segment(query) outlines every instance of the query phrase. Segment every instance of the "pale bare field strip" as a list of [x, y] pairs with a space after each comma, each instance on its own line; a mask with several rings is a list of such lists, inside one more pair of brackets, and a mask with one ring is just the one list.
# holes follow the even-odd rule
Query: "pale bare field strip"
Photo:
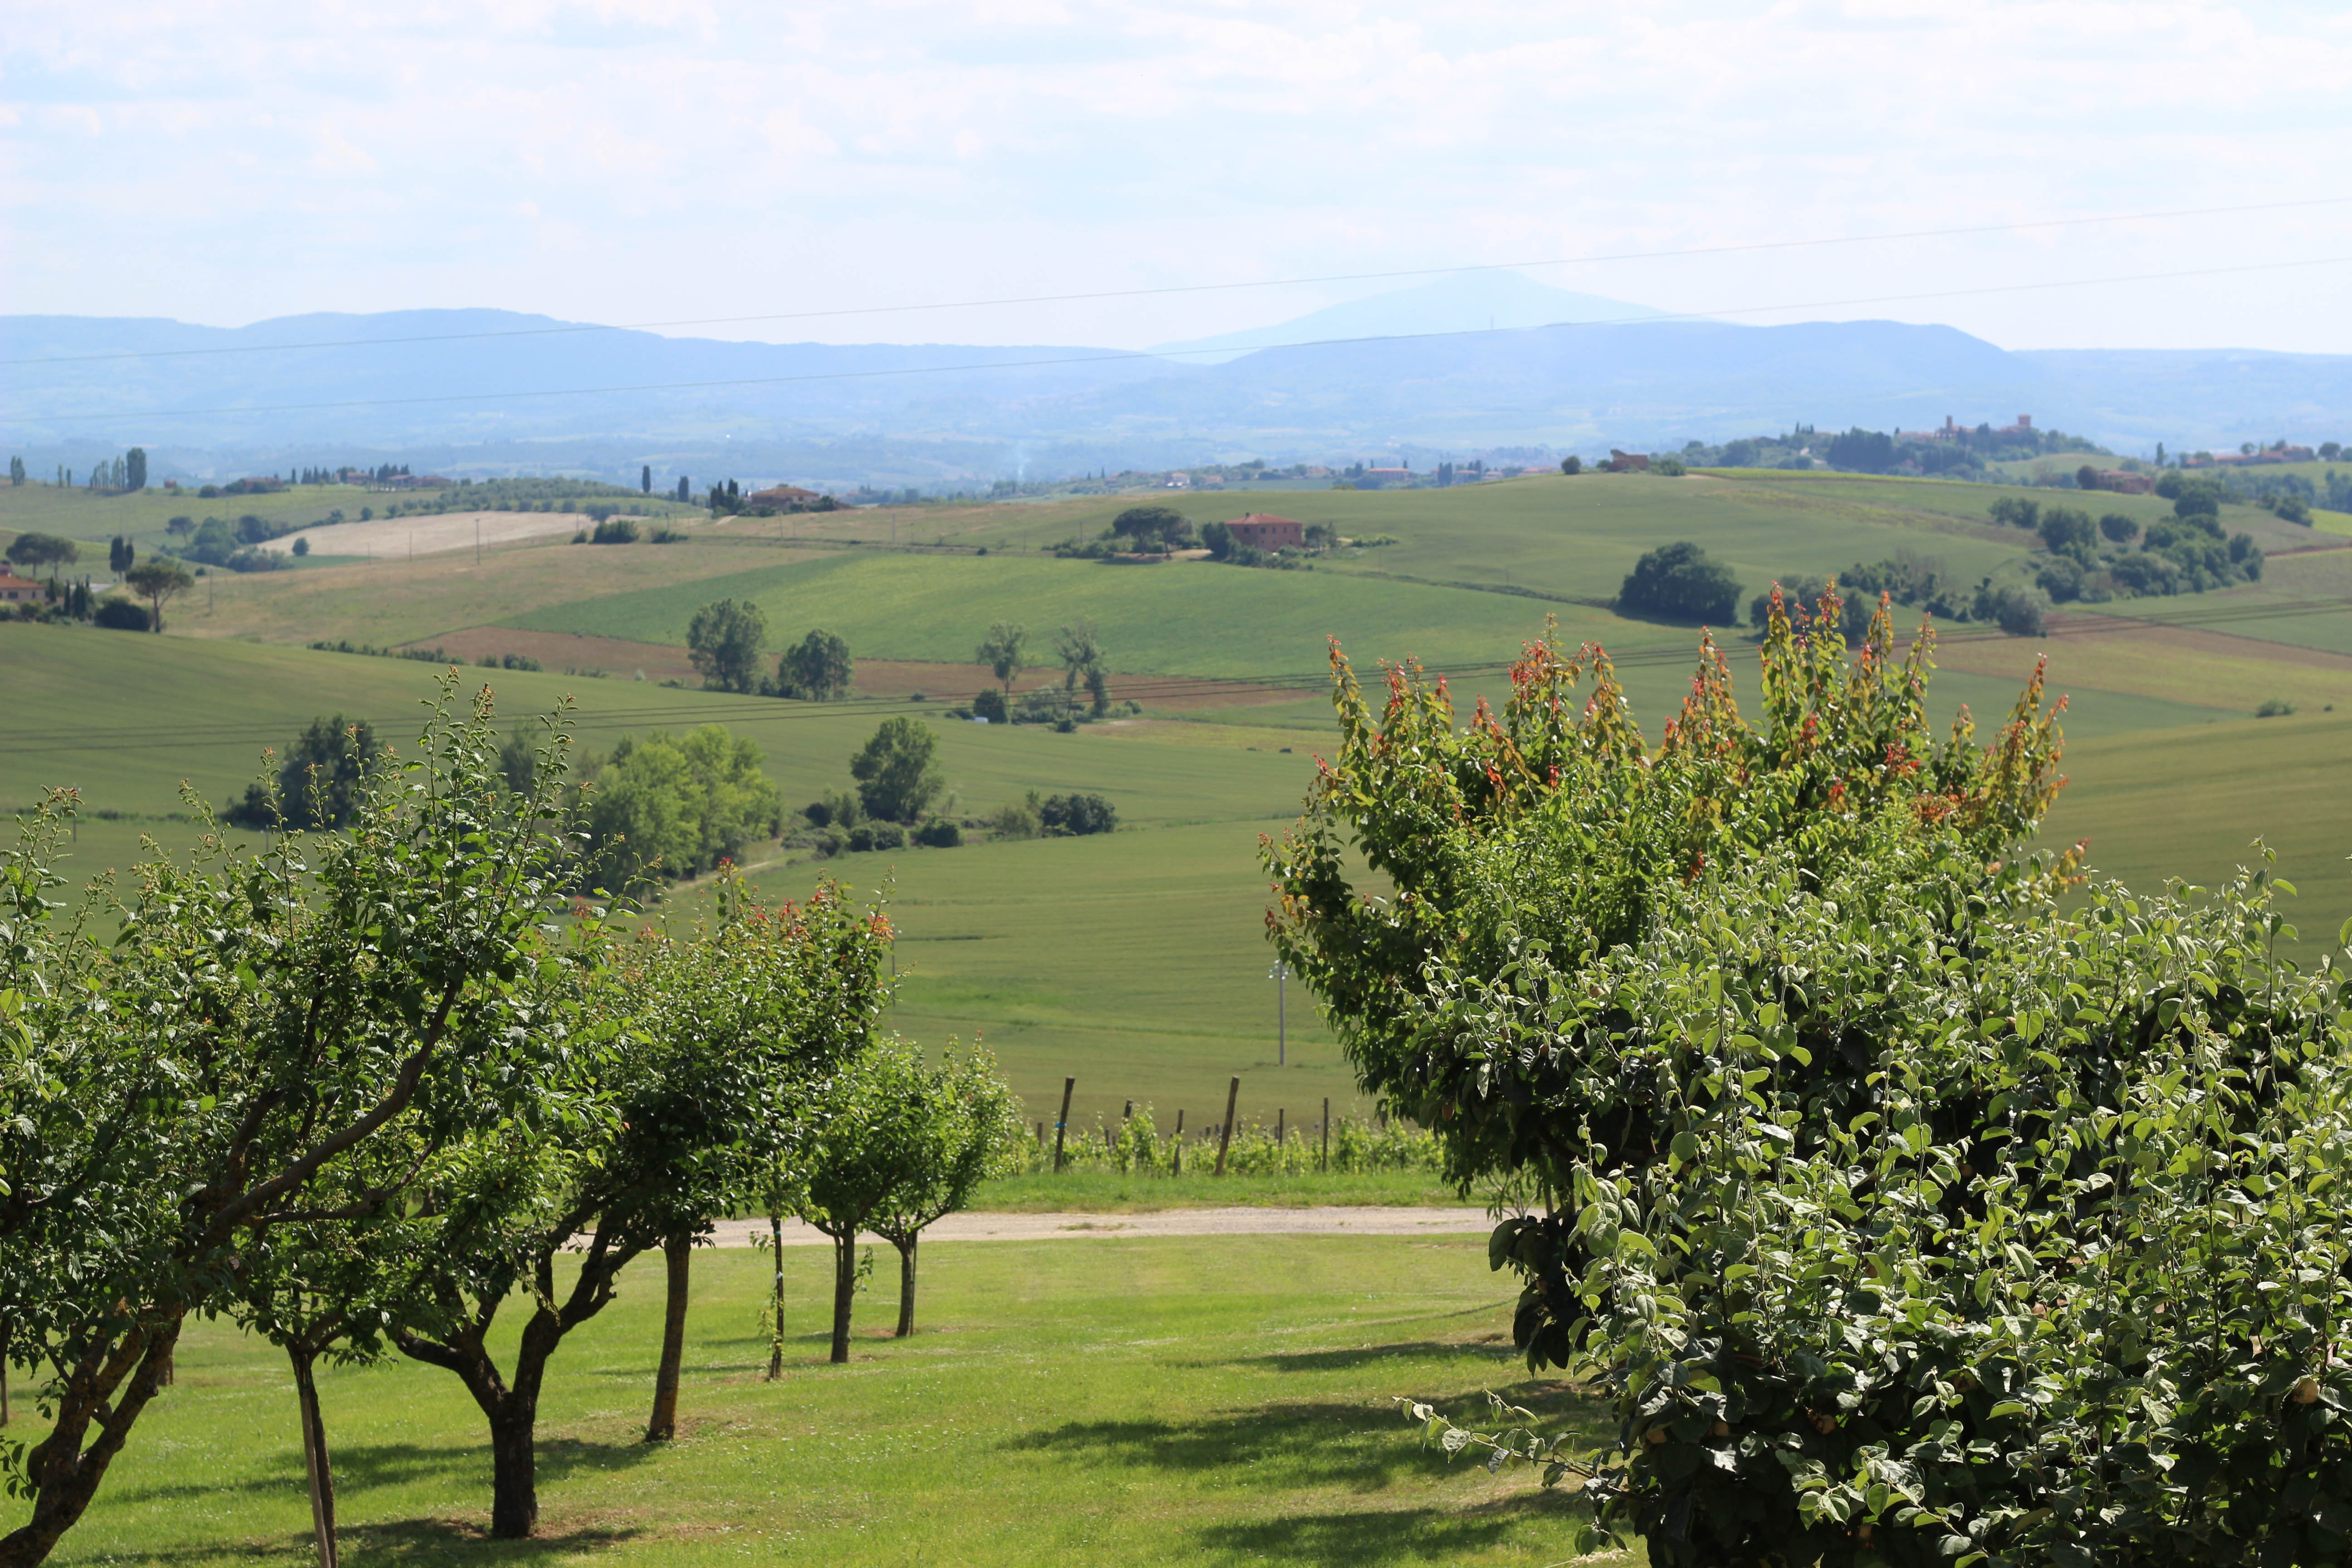
[[486, 547], [557, 534], [569, 535], [592, 523], [583, 513], [471, 511], [417, 515], [313, 527], [268, 542], [262, 548], [282, 553], [290, 552], [296, 540], [308, 539], [311, 552], [323, 555], [390, 559], [474, 549], [478, 542]]

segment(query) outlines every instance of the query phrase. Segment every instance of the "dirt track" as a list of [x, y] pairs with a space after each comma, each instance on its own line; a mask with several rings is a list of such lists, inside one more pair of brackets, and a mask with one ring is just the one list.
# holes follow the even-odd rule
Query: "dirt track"
[[[1489, 1233], [1495, 1224], [1482, 1209], [1354, 1206], [1246, 1207], [1178, 1209], [1121, 1214], [1054, 1213], [970, 1213], [949, 1215], [923, 1232], [923, 1241], [1085, 1239], [1250, 1235], [1451, 1236]], [[770, 1234], [764, 1222], [722, 1222], [716, 1237], [720, 1245], [770, 1245]], [[788, 1247], [828, 1246], [830, 1238], [800, 1222], [787, 1222], [783, 1238]]]

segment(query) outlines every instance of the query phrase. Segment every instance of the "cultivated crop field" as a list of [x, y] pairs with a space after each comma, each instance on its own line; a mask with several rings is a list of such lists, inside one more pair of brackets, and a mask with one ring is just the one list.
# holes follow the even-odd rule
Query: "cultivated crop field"
[[[1695, 660], [1693, 629], [1620, 616], [1604, 605], [1636, 553], [1667, 537], [1704, 542], [1750, 584], [1915, 552], [1964, 576], [2022, 558], [2034, 541], [1986, 518], [1990, 486], [1729, 470], [1717, 476], [1538, 478], [1424, 491], [1183, 494], [1158, 498], [1201, 521], [1265, 509], [1399, 542], [1323, 559], [1313, 572], [1246, 571], [1202, 562], [1127, 566], [1050, 559], [1039, 547], [1106, 527], [1118, 500], [897, 509], [694, 521], [683, 545], [572, 546], [567, 537], [345, 564], [248, 576], [215, 573], [172, 608], [170, 639], [0, 626], [0, 646], [33, 731], [0, 759], [0, 798], [22, 804], [44, 783], [76, 783], [92, 807], [128, 815], [80, 825], [82, 867], [125, 864], [142, 832], [173, 842], [180, 778], [220, 802], [310, 717], [338, 711], [391, 725], [431, 688], [431, 666], [302, 651], [314, 637], [488, 653], [529, 649], [548, 670], [489, 675], [508, 715], [540, 712], [567, 693], [581, 704], [584, 746], [715, 720], [756, 742], [790, 808], [835, 787], [875, 715], [661, 687], [683, 675], [685, 626], [698, 605], [727, 595], [758, 602], [780, 641], [817, 625], [844, 635], [860, 662], [903, 661], [887, 690], [961, 700], [991, 680], [970, 650], [993, 618], [1023, 621], [1049, 668], [1054, 627], [1087, 617], [1145, 715], [1064, 735], [935, 721], [958, 811], [977, 817], [1031, 790], [1099, 790], [1120, 808], [1118, 835], [849, 856], [821, 868], [867, 889], [889, 883], [906, 936], [901, 1026], [925, 1039], [982, 1035], [1042, 1114], [1073, 1075], [1086, 1117], [1136, 1098], [1195, 1115], [1232, 1072], [1244, 1074], [1247, 1105], [1265, 1112], [1353, 1092], [1306, 997], [1290, 1006], [1290, 1072], [1272, 1081], [1273, 1015], [1255, 844], [1290, 819], [1331, 723], [1320, 685], [1327, 637], [1339, 636], [1361, 670], [1408, 654], [1453, 672], [1461, 707], [1506, 693], [1499, 666], [1551, 615], [1566, 638], [1606, 645], [1653, 742], [1681, 700]], [[2224, 592], [2063, 609], [2042, 640], [1944, 627], [1932, 700], [1940, 722], [1965, 701], [1986, 739], [2039, 656], [2068, 700], [2068, 784], [2046, 837], [2090, 841], [2092, 864], [2147, 883], [2173, 873], [2210, 881], [2263, 837], [2280, 850], [2315, 928], [2352, 911], [2352, 796], [2333, 781], [2352, 745], [2352, 552], [2247, 507], [2223, 519], [2277, 550], [2262, 582]], [[68, 529], [99, 544], [119, 528], [160, 537], [162, 500], [0, 489], [0, 522]], [[1724, 634], [1736, 693], [1753, 692], [1755, 660], [1742, 632]], [[755, 871], [772, 891], [801, 891], [820, 868], [804, 864]], [[1297, 683], [1232, 706], [1216, 681]], [[2159, 516], [2155, 497], [2100, 497], [2101, 507]], [[311, 491], [239, 500], [310, 507]], [[2288, 718], [2253, 719], [2264, 701], [2293, 703]]]
[[[544, 918], [578, 942], [583, 1020], [627, 1015], [628, 1027], [573, 1037], [627, 1068], [588, 1086], [527, 1052], [509, 1065], [580, 1103], [658, 1083], [661, 1041], [755, 1038], [733, 963], [687, 957], [786, 925], [699, 925], [725, 899], [804, 900], [830, 879], [887, 908], [895, 940], [845, 914], [884, 1038], [838, 1079], [867, 1098], [809, 1118], [810, 1137], [851, 1137], [880, 1106], [922, 1107], [948, 1047], [984, 1045], [1003, 1078], [969, 1112], [1005, 1160], [963, 1202], [1097, 1226], [1207, 1203], [1273, 1206], [1460, 1202], [1430, 1169], [1206, 1176], [1202, 1132], [1221, 1117], [1300, 1132], [1373, 1110], [1303, 978], [1276, 986], [1261, 844], [1286, 830], [1336, 738], [1322, 668], [1336, 635], [1366, 677], [1408, 655], [1452, 679], [1457, 731], [1409, 753], [1442, 752], [1544, 618], [1614, 656], [1633, 719], [1653, 748], [1690, 688], [1696, 629], [1617, 613], [1610, 595], [1643, 551], [1682, 538], [1729, 564], [1744, 589], [1911, 552], [1963, 579], [2021, 569], [2037, 541], [1983, 516], [1984, 486], [1735, 475], [1530, 479], [1436, 491], [1177, 497], [1196, 520], [1265, 509], [1396, 542], [1331, 553], [1303, 571], [1058, 560], [1042, 546], [1103, 527], [1108, 503], [935, 508], [688, 523], [682, 543], [586, 546], [528, 538], [200, 582], [168, 609], [169, 637], [10, 620], [0, 634], [14, 703], [0, 803], [20, 810], [55, 784], [81, 792], [63, 869], [79, 884], [162, 851], [196, 862], [196, 806], [232, 801], [318, 718], [367, 719], [394, 748], [415, 749], [441, 664], [305, 647], [325, 638], [541, 663], [456, 672], [495, 691], [501, 734], [562, 706], [616, 793], [662, 737], [723, 724], [788, 826], [741, 843], [741, 882], [674, 888], [609, 947], [554, 901]], [[538, 1544], [492, 1543], [491, 1438], [456, 1377], [406, 1359], [319, 1373], [352, 1562], [579, 1561], [1562, 1563], [1585, 1550], [1525, 1468], [1488, 1471], [1418, 1447], [1390, 1402], [1407, 1395], [1477, 1424], [1488, 1387], [1529, 1405], [1546, 1433], [1581, 1441], [1651, 1417], [1528, 1373], [1509, 1344], [1517, 1283], [1477, 1237], [1214, 1236], [929, 1242], [916, 1336], [892, 1339], [898, 1260], [795, 1247], [783, 1263], [782, 1378], [768, 1382], [761, 1222], [726, 1216], [693, 1267], [673, 1441], [641, 1441], [663, 1345], [661, 1246], [653, 1243], [552, 1359], [537, 1420]], [[2062, 792], [2039, 846], [2088, 842], [2088, 865], [2150, 895], [2174, 877], [2213, 886], [2267, 844], [2313, 963], [2352, 906], [2352, 550], [2263, 514], [2224, 518], [2275, 550], [2260, 581], [2218, 593], [2063, 607], [2038, 639], [1947, 627], [1929, 706], [1939, 728], [1965, 703], [1987, 742], [2039, 658], [2068, 700]], [[1549, 931], [1512, 964], [1584, 964], [1552, 997], [1618, 985], [1622, 1018], [1665, 1018], [1708, 1053], [1753, 1051], [1741, 1083], [1799, 1103], [1838, 1008], [1895, 1007], [1885, 1044], [1927, 1086], [2048, 1028], [2030, 924], [1980, 983], [2019, 989], [1972, 1031], [1912, 1030], [1962, 1003], [1895, 991], [1955, 985], [1913, 922], [2013, 850], [1993, 818], [1958, 817], [1958, 857], [1901, 868], [1829, 832], [1825, 869], [1863, 879], [1851, 913], [1809, 928], [1806, 899], [1749, 882], [1737, 855], [1651, 861], [1659, 908], [1702, 905], [1598, 957]], [[285, 1353], [214, 1317], [189, 1328], [169, 1385], [56, 1561], [198, 1563], [305, 1559], [310, 1510]], [[1924, 1215], [1989, 1144], [1937, 1146], [1918, 1170], [1868, 1141], [1918, 1131], [1841, 1117], [1837, 1157], [1758, 1141], [1695, 1066], [1676, 1122], [1646, 1132], [1654, 1171], [1749, 1238], [1766, 1337], [1801, 1335], [1824, 1265], [1760, 1211], [1864, 1161], [1906, 1173], [1883, 1196]], [[1578, 1079], [1587, 1059], [1657, 1044], [1470, 993], [1488, 977], [1486, 876], [1444, 879], [1470, 962], [1436, 1005], [1465, 1049], [1429, 1069], [1453, 1116], [1490, 1117], [1502, 1100], [1444, 1076], [1554, 1030], [1547, 1095], [1611, 1094], [1650, 1067]], [[1655, 1226], [1631, 1197], [1564, 1230], [1505, 1233], [1507, 1265], [1611, 1269], [1615, 1355], [1654, 1331], [1638, 1300], [1730, 1313], [1735, 1275], [1677, 1280], [1670, 1250], [1615, 1239]], [[765, 613], [764, 671], [807, 631], [837, 633], [858, 662], [846, 699], [825, 703], [698, 689], [685, 647], [698, 610], [730, 597]], [[961, 845], [868, 848], [809, 830], [802, 806], [842, 795], [888, 726], [923, 737]], [[1102, 643], [1109, 711], [1073, 727], [967, 723], [948, 711], [995, 682], [974, 647], [998, 620], [1028, 626], [1032, 685], [1057, 683], [1055, 632], [1084, 619]], [[1698, 1383], [1636, 1452], [1654, 1466], [1756, 1439], [1843, 1456], [1835, 1418], [1768, 1433], [1785, 1390], [1719, 1410]], [[1817, 1240], [1874, 1333], [1972, 1309], [1946, 1280], [1865, 1258], [1858, 1235], [1832, 1226]], [[638, 1133], [743, 1090], [719, 1063], [652, 1115], [497, 1121], [618, 1173]], [[1725, 932], [1785, 920], [1807, 975], [1859, 966], [1810, 1002], [1682, 983], [1749, 962]], [[673, 1180], [721, 1216], [783, 1200], [692, 1152], [601, 1204], [657, 1206]], [[368, 1224], [449, 1227], [389, 1256], [433, 1268], [480, 1244], [432, 1194], [500, 1164], [483, 1154]], [[1101, 1143], [1130, 1106], [1192, 1136], [1182, 1178], [1123, 1172]], [[1115, 807], [1117, 831], [1048, 837], [999, 829], [1044, 795]], [[68, 518], [99, 549], [135, 516], [100, 497], [46, 498], [41, 520], [0, 493], [10, 528]], [[1826, 795], [1790, 795], [1818, 814], [1909, 775], [1873, 734]], [[1757, 643], [1744, 625], [1717, 630], [1745, 721], [1760, 720]], [[1998, 1289], [2087, 1313], [2081, 1271], [2035, 1266]], [[2138, 992], [2146, 951], [2084, 924], [2070, 941]], [[1601, 882], [1574, 872], [1510, 918], [1542, 929]], [[1084, 1170], [1050, 1173], [1050, 1126], [1068, 1081]], [[592, 1266], [562, 1220], [540, 1237], [551, 1289]], [[1547, 1137], [1635, 1136], [1635, 1108], [1611, 1101]], [[2172, 1184], [2154, 1269], [2194, 1242], [2189, 1192]], [[1703, 1174], [1735, 1151], [1774, 1182], [1726, 1200]], [[1612, 765], [1666, 790], [1701, 765], [1688, 751]], [[512, 1365], [529, 1292], [507, 1295], [486, 1347]], [[2252, 966], [2239, 919], [2178, 939]], [[1540, 831], [1547, 817], [1461, 810], [1464, 833]], [[2149, 1116], [2131, 1137], [2194, 1141], [2214, 1130]], [[1342, 903], [1391, 888], [1341, 855]], [[1465, 753], [1459, 779], [1502, 781], [1508, 758]], [[522, 1006], [565, 969], [541, 963], [502, 1005]], [[2032, 815], [2031, 780], [2005, 775], [1986, 787]], [[854, 1296], [854, 1332], [825, 1332], [834, 1292]], [[2095, 920], [2095, 887], [2069, 894], [2059, 920]], [[801, 1026], [850, 1013], [789, 1004], [763, 1001]], [[2264, 1331], [2283, 1391], [2292, 1330]], [[207, 967], [218, 931], [169, 950]], [[1967, 1417], [2008, 1443], [2010, 1405]], [[2077, 1035], [2111, 1020], [2089, 1009], [2054, 1015]], [[1834, 734], [1865, 709], [1815, 709]], [[159, 1123], [157, 1150], [205, 1149]], [[2282, 1139], [2317, 1124], [2269, 1112]], [[1969, 1226], [1927, 1249], [1978, 1246]]]

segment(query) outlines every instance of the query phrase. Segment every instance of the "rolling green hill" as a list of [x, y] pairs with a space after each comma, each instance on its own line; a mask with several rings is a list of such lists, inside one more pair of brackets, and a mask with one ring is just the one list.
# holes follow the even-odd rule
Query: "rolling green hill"
[[[984, 683], [971, 649], [992, 619], [1022, 621], [1046, 664], [1055, 626], [1085, 616], [1110, 650], [1114, 695], [1141, 695], [1145, 717], [1063, 733], [963, 724], [896, 696], [828, 708], [558, 673], [481, 672], [513, 716], [576, 698], [584, 745], [602, 749], [625, 733], [719, 721], [755, 741], [791, 805], [846, 784], [846, 759], [887, 710], [933, 714], [959, 812], [973, 818], [1030, 790], [1101, 792], [1118, 805], [1122, 832], [1092, 839], [988, 843], [788, 865], [751, 856], [765, 886], [795, 894], [825, 871], [868, 889], [891, 882], [908, 968], [898, 1024], [927, 1043], [983, 1032], [1035, 1110], [1076, 1075], [1083, 1116], [1136, 1097], [1202, 1116], [1235, 1071], [1249, 1106], [1301, 1113], [1326, 1094], [1351, 1103], [1350, 1083], [1304, 997], [1293, 996], [1291, 1068], [1277, 1075], [1255, 841], [1291, 818], [1331, 721], [1321, 689], [1327, 637], [1340, 636], [1360, 670], [1409, 653], [1451, 673], [1462, 709], [1503, 689], [1499, 668], [1549, 616], [1615, 656], [1643, 731], [1654, 740], [1688, 682], [1696, 629], [1619, 616], [1604, 604], [1640, 550], [1687, 537], [1733, 563], [1747, 586], [1913, 551], [1976, 575], [2025, 561], [2029, 539], [1984, 519], [1988, 486], [1747, 472], [1676, 480], [1624, 475], [1492, 482], [1442, 490], [1173, 496], [1198, 521], [1261, 509], [1399, 542], [1285, 573], [1198, 563], [1121, 566], [1050, 558], [1038, 546], [1099, 531], [1127, 500], [871, 511], [697, 524], [683, 546], [529, 545], [241, 578], [216, 574], [173, 614], [172, 637], [0, 624], [0, 666], [11, 678], [11, 733], [0, 754], [0, 804], [21, 805], [51, 783], [85, 790], [76, 870], [128, 865], [142, 834], [177, 848], [194, 836], [177, 785], [226, 800], [310, 719], [340, 710], [400, 737], [435, 682], [432, 665], [306, 651], [313, 637], [498, 648], [501, 637], [621, 638], [605, 649], [676, 647], [696, 606], [724, 595], [760, 602], [778, 641], [819, 624], [845, 636], [859, 659], [939, 660], [939, 693]], [[2210, 882], [2265, 837], [2302, 891], [2300, 924], [2332, 931], [2352, 901], [2352, 548], [2253, 512], [2273, 557], [2263, 582], [2221, 593], [2068, 608], [2038, 642], [1946, 627], [1932, 700], [1942, 715], [1966, 701], [1988, 734], [2041, 655], [2068, 698], [2069, 773], [2051, 838], [2088, 837], [2094, 865], [2149, 886], [2174, 873]], [[1753, 650], [1727, 633], [1736, 691], [1754, 692]], [[65, 495], [90, 521], [143, 500]], [[21, 491], [0, 490], [0, 520], [22, 523]], [[1221, 688], [1223, 680], [1273, 681], [1296, 694]], [[2102, 498], [2157, 516], [2150, 498]], [[2256, 721], [2266, 700], [2296, 712]]]

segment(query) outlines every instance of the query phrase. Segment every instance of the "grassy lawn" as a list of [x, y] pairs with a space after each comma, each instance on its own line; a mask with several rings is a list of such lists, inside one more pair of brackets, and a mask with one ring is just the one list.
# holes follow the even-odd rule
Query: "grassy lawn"
[[[1488, 1387], [1572, 1420], [1590, 1410], [1556, 1384], [1529, 1385], [1507, 1342], [1508, 1289], [1486, 1266], [1484, 1238], [1228, 1237], [931, 1244], [926, 1247], [920, 1334], [892, 1342], [897, 1271], [878, 1260], [849, 1366], [822, 1364], [827, 1251], [789, 1250], [786, 1286], [802, 1327], [782, 1384], [768, 1384], [754, 1313], [769, 1265], [739, 1245], [698, 1256], [677, 1442], [642, 1444], [662, 1308], [657, 1259], [635, 1265], [616, 1302], [558, 1351], [540, 1409], [541, 1539], [523, 1545], [486, 1542], [489, 1464], [484, 1424], [453, 1376], [412, 1363], [322, 1373], [322, 1404], [340, 1476], [347, 1557], [357, 1563], [599, 1563], [674, 1565], [786, 1561], [855, 1565], [1094, 1563], [1538, 1564], [1568, 1557], [1568, 1519], [1524, 1471], [1496, 1478], [1420, 1449], [1389, 1400], [1432, 1396], [1469, 1414]], [[221, 1324], [200, 1324], [182, 1345], [176, 1383], [150, 1411], [92, 1509], [52, 1562], [180, 1568], [306, 1561], [308, 1517], [289, 1373], [280, 1353]]]

